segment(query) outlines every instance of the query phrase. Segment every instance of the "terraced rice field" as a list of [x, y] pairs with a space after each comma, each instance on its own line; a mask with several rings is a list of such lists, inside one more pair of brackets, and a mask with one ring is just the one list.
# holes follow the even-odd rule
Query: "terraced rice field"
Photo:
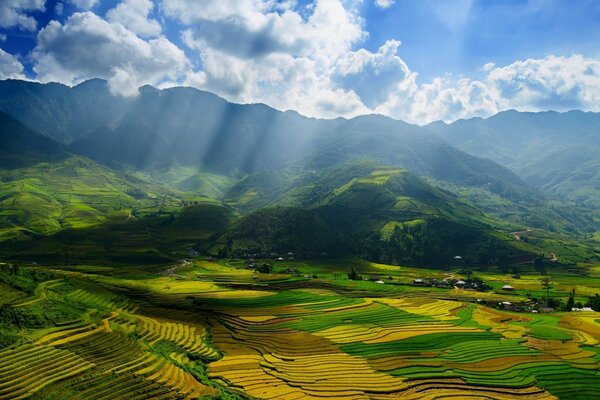
[[[49, 399], [114, 399], [121, 398], [136, 399], [159, 398], [217, 398], [221, 394], [218, 388], [200, 382], [194, 372], [197, 365], [219, 358], [219, 353], [211, 346], [207, 328], [200, 323], [183, 322], [142, 314], [136, 306], [126, 303], [117, 305], [105, 296], [106, 291], [99, 287], [96, 293], [79, 288], [67, 293], [65, 298], [92, 307], [110, 311], [102, 319], [78, 320], [30, 335], [27, 343], [0, 351], [0, 399], [22, 399], [26, 398]], [[58, 280], [39, 285], [43, 290], [36, 290], [36, 297], [13, 303], [12, 307], [19, 309], [51, 297], [45, 290], [62, 282]], [[173, 350], [166, 354], [164, 349]]]
[[[419, 297], [364, 299], [312, 295], [310, 302], [296, 291], [258, 299], [251, 309], [245, 300], [220, 302], [218, 321], [214, 328], [214, 342], [224, 353], [223, 358], [210, 364], [210, 375], [257, 398], [459, 398], [535, 399], [566, 398], [592, 399], [600, 397], [600, 366], [597, 348], [600, 332], [598, 325], [592, 326], [590, 315], [582, 314], [523, 315], [460, 302]], [[576, 327], [586, 325], [586, 331], [579, 331]]]
[[344, 286], [338, 292], [334, 286], [313, 288], [296, 281], [288, 282], [285, 290], [277, 290], [273, 278], [260, 282], [248, 281], [247, 272], [240, 273], [239, 290], [233, 285], [237, 270], [219, 267], [218, 282], [208, 282], [206, 273], [199, 283], [195, 274], [167, 278], [161, 275], [133, 280], [70, 271], [39, 284], [32, 295], [17, 299], [8, 305], [23, 314], [31, 307], [42, 307], [57, 299], [84, 311], [78, 319], [58, 321], [51, 327], [23, 330], [23, 341], [0, 350], [0, 399], [145, 399], [149, 398], [300, 399], [439, 399], [443, 398], [502, 399], [600, 399], [600, 314], [587, 312], [540, 314], [516, 313], [477, 304], [399, 291], [394, 297], [365, 297], [363, 288], [354, 293]]

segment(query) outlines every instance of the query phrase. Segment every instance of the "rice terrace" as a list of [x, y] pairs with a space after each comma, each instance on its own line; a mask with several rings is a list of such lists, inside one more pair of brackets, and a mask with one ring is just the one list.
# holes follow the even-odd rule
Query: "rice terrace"
[[[199, 260], [174, 266], [171, 276], [162, 275], [158, 268], [115, 268], [84, 266], [65, 268], [2, 264], [4, 318], [10, 317], [21, 329], [10, 332], [19, 338], [3, 337], [4, 346], [15, 338], [15, 343], [2, 350], [0, 395], [5, 398], [184, 398], [390, 398], [424, 399], [445, 397], [510, 399], [593, 398], [599, 391], [598, 369], [600, 361], [598, 314], [586, 312], [541, 314], [517, 312], [497, 306], [505, 302], [526, 302], [526, 294], [539, 290], [526, 276], [513, 294], [486, 294], [484, 306], [479, 293], [456, 288], [435, 290], [410, 284], [420, 270], [355, 261], [360, 272], [385, 275], [386, 284], [367, 281], [351, 281], [339, 277], [345, 263], [324, 264], [284, 261], [279, 268], [285, 271], [262, 275], [243, 268], [241, 263]], [[31, 294], [17, 289], [36, 284]], [[490, 283], [504, 277], [489, 275]], [[292, 268], [301, 275], [284, 273]], [[444, 276], [433, 270], [425, 273]]]
[[0, 0], [0, 400], [284, 399], [561, 400], [600, 400], [600, 11], [597, 1], [535, 0]]

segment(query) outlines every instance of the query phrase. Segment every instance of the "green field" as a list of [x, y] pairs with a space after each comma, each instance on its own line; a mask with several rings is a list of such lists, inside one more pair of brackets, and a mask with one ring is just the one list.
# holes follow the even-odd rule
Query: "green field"
[[[592, 113], [502, 113], [471, 126], [482, 135], [466, 140], [467, 131], [439, 122], [420, 127], [380, 115], [330, 119], [307, 118], [293, 111], [280, 112], [263, 104], [232, 104], [215, 95], [190, 88], [141, 88], [137, 96], [114, 96], [112, 85], [98, 79], [73, 86], [0, 79], [0, 399], [128, 399], [425, 399], [600, 399], [600, 227], [596, 140], [600, 119]], [[563, 129], [576, 144], [563, 156], [554, 153]], [[265, 9], [286, 15], [295, 6], [266, 1]], [[512, 160], [515, 144], [525, 139], [530, 156]], [[446, 140], [474, 150], [472, 155], [453, 147]], [[500, 118], [503, 126], [481, 127]], [[491, 138], [513, 138], [501, 145]], [[158, 45], [164, 37], [146, 38]], [[587, 121], [579, 132], [576, 121]]]
[[[173, 398], [388, 398], [427, 399], [442, 396], [452, 397], [592, 399], [600, 390], [600, 313], [591, 312], [558, 312], [546, 314], [509, 311], [498, 305], [501, 301], [528, 302], [522, 293], [539, 288], [539, 274], [523, 274], [518, 280], [497, 272], [479, 273], [487, 282], [515, 284], [516, 291], [510, 294], [496, 289], [483, 293], [452, 288], [440, 289], [411, 286], [414, 277], [465, 277], [454, 271], [427, 270], [370, 263], [357, 259], [276, 262], [269, 275], [246, 270], [244, 261], [224, 259], [216, 262], [194, 259], [168, 265], [119, 267], [84, 265], [62, 267], [4, 264], [0, 270], [2, 301], [0, 308], [0, 397], [5, 398]], [[561, 297], [566, 287], [579, 287], [575, 276], [557, 276], [550, 296]], [[361, 276], [385, 275], [385, 283], [348, 280], [346, 273], [353, 267]], [[586, 278], [588, 290], [600, 291], [600, 278]], [[476, 301], [479, 296], [487, 300], [484, 306]]]

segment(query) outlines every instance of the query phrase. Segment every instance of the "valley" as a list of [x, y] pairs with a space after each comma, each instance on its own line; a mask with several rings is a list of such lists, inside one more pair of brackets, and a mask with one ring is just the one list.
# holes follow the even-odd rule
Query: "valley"
[[[138, 399], [205, 398], [238, 399], [426, 399], [443, 398], [534, 399], [590, 399], [597, 397], [600, 366], [600, 225], [596, 180], [582, 181], [600, 160], [592, 150], [570, 175], [546, 168], [555, 148], [533, 159], [537, 136], [516, 155], [504, 144], [485, 144], [486, 135], [499, 136], [498, 120], [509, 117], [539, 127], [545, 114], [504, 114], [484, 120], [417, 126], [378, 115], [322, 120], [276, 110], [261, 104], [232, 104], [210, 93], [188, 88], [157, 89], [146, 85], [135, 98], [113, 97], [105, 81], [93, 80], [74, 86], [5, 80], [0, 82], [0, 399]], [[589, 146], [598, 116], [592, 113], [577, 146]], [[553, 115], [547, 126], [571, 125], [571, 113]], [[459, 135], [461, 123], [479, 139]]]
[[[148, 267], [110, 267], [87, 265], [48, 268], [40, 265], [1, 265], [0, 283], [16, 292], [12, 295], [3, 290], [0, 388], [3, 398], [81, 398], [114, 398], [121, 393], [133, 398], [385, 398], [394, 397], [424, 399], [433, 396], [481, 396], [497, 399], [593, 398], [597, 390], [599, 364], [597, 314], [593, 312], [521, 313], [506, 304], [531, 303], [530, 298], [546, 296], [535, 270], [523, 271], [518, 280], [500, 272], [476, 273], [493, 288], [485, 293], [453, 287], [439, 289], [414, 285], [415, 278], [468, 278], [453, 271], [448, 272], [370, 263], [356, 259], [306, 262], [255, 260], [274, 264], [271, 274], [248, 270], [243, 260], [206, 261], [201, 258], [171, 265]], [[577, 287], [575, 301], [582, 302], [600, 289], [599, 272], [581, 278], [549, 268], [555, 284], [549, 295], [558, 299]], [[349, 280], [346, 274], [353, 267], [361, 276], [360, 280]], [[501, 290], [504, 284], [513, 284], [515, 291]], [[379, 275], [385, 284], [366, 279]], [[8, 368], [18, 362], [19, 368]]]

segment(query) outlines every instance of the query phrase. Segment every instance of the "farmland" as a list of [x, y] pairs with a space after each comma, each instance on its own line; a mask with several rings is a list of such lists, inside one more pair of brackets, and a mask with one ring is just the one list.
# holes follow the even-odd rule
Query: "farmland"
[[[194, 259], [170, 265], [116, 268], [105, 266], [77, 265], [60, 267], [3, 264], [0, 276], [3, 287], [2, 326], [0, 357], [0, 399], [131, 398], [289, 398], [376, 398], [426, 399], [443, 397], [509, 399], [594, 398], [600, 391], [600, 314], [588, 312], [525, 313], [493, 306], [503, 301], [527, 302], [527, 293], [539, 290], [539, 276], [524, 274], [519, 281], [496, 272], [482, 275], [494, 286], [509, 282], [516, 286], [514, 294], [495, 290], [485, 293], [464, 290], [417, 287], [409, 284], [417, 276], [449, 275], [457, 273], [399, 267], [352, 260], [321, 262], [281, 262], [267, 275], [242, 268], [243, 262], [234, 260], [207, 261]], [[385, 285], [365, 280], [349, 281], [344, 274], [352, 264], [362, 274], [386, 274]], [[560, 298], [579, 280], [574, 276], [557, 276], [551, 295]], [[600, 279], [586, 278], [587, 291], [600, 290]]]

